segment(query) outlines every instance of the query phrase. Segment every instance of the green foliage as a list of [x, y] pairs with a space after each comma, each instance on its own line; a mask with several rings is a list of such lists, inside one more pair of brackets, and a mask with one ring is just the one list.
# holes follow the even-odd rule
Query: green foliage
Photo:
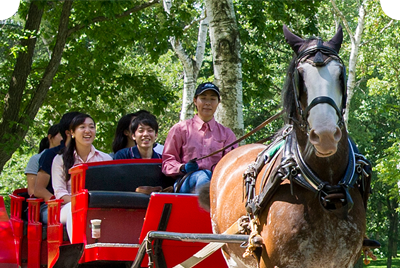
[[26, 150], [21, 150], [14, 153], [12, 158], [8, 161], [3, 171], [0, 175], [0, 195], [3, 196], [7, 210], [9, 210], [10, 203], [10, 199], [8, 195], [14, 191], [14, 190], [27, 187], [26, 181], [26, 177], [24, 173], [25, 168], [27, 163], [29, 159], [35, 152], [29, 152], [27, 148], [23, 148]]
[[399, 131], [400, 127], [399, 120], [399, 74], [400, 67], [398, 46], [400, 39], [399, 22], [395, 21], [389, 25], [390, 20], [382, 11], [379, 5], [379, 1], [368, 1], [366, 22], [363, 37], [363, 44], [360, 49], [357, 68], [357, 76], [358, 82], [351, 106], [351, 112], [349, 122], [350, 133], [355, 139], [360, 149], [373, 164], [374, 175], [372, 181], [373, 193], [370, 198], [368, 206], [367, 223], [368, 235], [380, 241], [382, 245], [380, 252], [385, 256], [390, 237], [396, 239], [389, 232], [390, 220], [395, 212], [392, 204], [400, 202], [398, 185], [399, 177]]
[[[243, 84], [244, 114], [245, 132], [248, 132], [256, 127], [269, 117], [281, 110], [281, 93], [286, 75], [286, 71], [293, 53], [289, 46], [284, 40], [282, 28], [284, 24], [299, 34], [308, 37], [314, 35], [318, 35], [318, 29], [314, 26], [318, 23], [315, 15], [321, 2], [309, 1], [234, 1], [239, 26], [241, 47]], [[261, 131], [255, 134], [246, 141], [248, 143], [259, 141], [270, 136], [283, 126], [283, 121], [276, 121], [269, 125]]]
[[[184, 31], [184, 27], [199, 19], [204, 3], [200, 1], [175, 0], [170, 15], [165, 14], [161, 3], [126, 16], [122, 14], [144, 1], [86, 1], [76, 0], [73, 5], [69, 26], [71, 33], [67, 40], [61, 64], [43, 105], [36, 117], [31, 123], [23, 144], [6, 165], [0, 177], [1, 194], [8, 194], [14, 189], [25, 186], [24, 168], [30, 156], [36, 151], [40, 139], [51, 125], [59, 121], [64, 112], [76, 110], [88, 113], [97, 121], [96, 147], [109, 153], [116, 125], [122, 115], [141, 109], [149, 110], [157, 116], [160, 124], [159, 142], [163, 143], [170, 127], [179, 120], [181, 90], [183, 86], [182, 66], [170, 48], [169, 36], [177, 36], [190, 56], [195, 54], [198, 24], [194, 23]], [[390, 208], [390, 202], [398, 202], [399, 163], [400, 71], [400, 21], [391, 21], [381, 10], [379, 0], [371, 0], [367, 2], [367, 14], [362, 44], [360, 48], [356, 73], [357, 83], [351, 105], [348, 129], [361, 151], [373, 163], [374, 173], [372, 181], [373, 191], [368, 206], [367, 232], [370, 237], [378, 239], [384, 245], [380, 252], [383, 256], [387, 248]], [[245, 133], [249, 131], [280, 110], [281, 92], [289, 62], [293, 54], [283, 37], [282, 24], [286, 25], [297, 34], [304, 37], [320, 36], [326, 40], [332, 37], [335, 32], [337, 18], [329, 1], [294, 0], [286, 1], [238, 1], [234, 1], [241, 45]], [[3, 22], [0, 32], [0, 106], [4, 101], [18, 53], [27, 49], [19, 43], [20, 38], [37, 37], [37, 44], [30, 74], [22, 101], [23, 108], [28, 104], [48, 64], [55, 42], [63, 2], [35, 1], [45, 7], [40, 32], [34, 34], [23, 30], [30, 2], [22, 1], [17, 16]], [[358, 7], [360, 0], [336, 1], [354, 34], [358, 21]], [[209, 40], [198, 82], [213, 79], [213, 68]], [[278, 120], [251, 137], [246, 142], [255, 142], [270, 136], [283, 125], [282, 120]], [[347, 65], [351, 47], [350, 36], [345, 32], [340, 55]]]

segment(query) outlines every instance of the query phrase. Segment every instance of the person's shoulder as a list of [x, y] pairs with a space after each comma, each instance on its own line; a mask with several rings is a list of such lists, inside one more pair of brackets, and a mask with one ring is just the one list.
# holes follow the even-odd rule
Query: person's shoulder
[[107, 160], [112, 160], [113, 158], [108, 154], [103, 152], [96, 149], [96, 152], [100, 155], [102, 159]]
[[129, 153], [130, 148], [124, 148], [116, 152], [113, 159], [130, 159], [130, 157], [126, 157], [130, 154]]
[[29, 162], [38, 161], [43, 153], [42, 151], [41, 153], [33, 155], [34, 156], [31, 156], [28, 162], [29, 164]]
[[159, 154], [162, 155], [163, 149], [164, 149], [164, 145], [158, 144], [160, 143], [155, 143], [155, 146], [153, 148], [154, 151]]
[[188, 128], [186, 127], [190, 124], [189, 121], [190, 119], [182, 121], [181, 121], [174, 124], [170, 129], [167, 136], [170, 137], [172, 137], [178, 135], [178, 136]]
[[54, 158], [57, 154], [59, 150], [60, 149], [54, 149], [58, 147], [54, 147], [49, 149], [48, 149], [44, 151], [42, 155], [40, 156], [39, 161], [49, 161], [54, 159]]
[[29, 159], [25, 169], [25, 174], [29, 173], [32, 174], [37, 174], [37, 172], [39, 168], [39, 160], [42, 153], [41, 153], [33, 155], [30, 159]]
[[183, 120], [176, 123], [172, 126], [171, 130], [175, 130], [179, 129], [179, 130], [183, 128], [184, 127], [189, 124], [191, 119], [185, 119], [187, 120]]
[[153, 150], [152, 159], [162, 159], [162, 154], [157, 152], [153, 147]]
[[63, 155], [61, 154], [57, 154], [53, 159], [53, 165], [56, 164], [63, 164]]
[[224, 129], [225, 131], [233, 133], [233, 132], [229, 127], [225, 126], [220, 123], [216, 121], [215, 122], [216, 126], [218, 126], [220, 128]]

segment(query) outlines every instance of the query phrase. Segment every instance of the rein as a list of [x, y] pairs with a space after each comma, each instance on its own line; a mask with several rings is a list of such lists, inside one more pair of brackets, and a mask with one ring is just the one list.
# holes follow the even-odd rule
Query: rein
[[284, 112], [282, 109], [281, 111], [272, 116], [266, 120], [258, 126], [252, 130], [235, 141], [222, 148], [207, 155], [199, 158], [195, 158], [189, 161], [193, 162], [198, 161], [210, 157], [227, 149], [238, 143], [247, 138], [253, 134], [260, 130], [268, 124], [280, 117]]

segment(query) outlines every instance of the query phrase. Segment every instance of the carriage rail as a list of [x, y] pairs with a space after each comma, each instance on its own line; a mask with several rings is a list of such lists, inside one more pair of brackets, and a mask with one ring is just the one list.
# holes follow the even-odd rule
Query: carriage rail
[[235, 243], [240, 244], [245, 243], [249, 240], [249, 235], [235, 235], [215, 234], [193, 233], [182, 233], [159, 231], [150, 231], [145, 238], [141, 244], [134, 262], [130, 268], [140, 268], [140, 266], [146, 253], [149, 255], [149, 267], [152, 267], [152, 242], [156, 240], [172, 240], [186, 242], [216, 243]]

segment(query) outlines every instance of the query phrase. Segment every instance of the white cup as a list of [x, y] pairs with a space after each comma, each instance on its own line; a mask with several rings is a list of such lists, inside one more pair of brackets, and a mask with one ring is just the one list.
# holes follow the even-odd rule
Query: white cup
[[97, 239], [99, 239], [101, 235], [101, 220], [99, 219], [93, 219], [89, 222], [91, 222], [92, 230], [92, 238]]

